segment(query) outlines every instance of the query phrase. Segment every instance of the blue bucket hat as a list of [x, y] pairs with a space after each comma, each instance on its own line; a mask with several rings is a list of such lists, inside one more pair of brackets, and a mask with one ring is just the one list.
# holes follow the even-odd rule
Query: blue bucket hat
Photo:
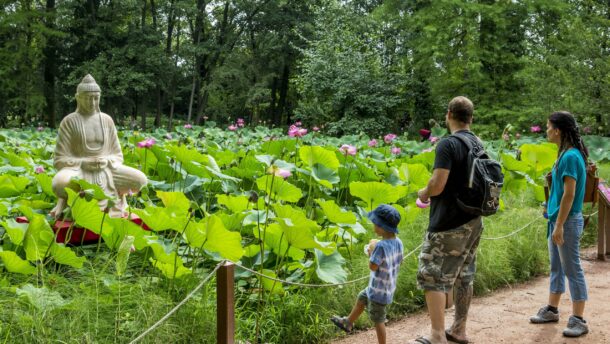
[[367, 214], [370, 221], [382, 228], [388, 232], [394, 233], [398, 233], [397, 227], [401, 219], [399, 212], [393, 207], [389, 205], [385, 204], [381, 204], [375, 209], [371, 212]]

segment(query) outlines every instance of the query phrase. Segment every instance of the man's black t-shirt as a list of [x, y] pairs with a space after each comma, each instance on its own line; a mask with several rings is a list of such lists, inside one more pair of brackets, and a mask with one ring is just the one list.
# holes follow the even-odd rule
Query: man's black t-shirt
[[[430, 217], [430, 221], [428, 231], [433, 232], [441, 232], [456, 228], [468, 222], [477, 216], [461, 210], [457, 204], [456, 195], [466, 182], [467, 168], [467, 164], [466, 160], [468, 152], [466, 145], [457, 138], [453, 137], [448, 137], [439, 141], [436, 148], [436, 153], [434, 165], [434, 169], [440, 168], [450, 170], [447, 182], [442, 193], [431, 198]], [[474, 134], [467, 130], [461, 130], [460, 133], [466, 134], [474, 145], [478, 140]]]

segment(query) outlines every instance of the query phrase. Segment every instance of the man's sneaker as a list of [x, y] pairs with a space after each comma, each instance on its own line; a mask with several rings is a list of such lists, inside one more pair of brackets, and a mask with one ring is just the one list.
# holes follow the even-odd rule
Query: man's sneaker
[[538, 324], [554, 322], [558, 322], [559, 318], [559, 313], [555, 313], [550, 310], [549, 310], [548, 306], [545, 306], [540, 309], [536, 315], [532, 317], [530, 317], [530, 322], [533, 323]]
[[574, 316], [570, 316], [567, 327], [563, 331], [563, 335], [567, 337], [578, 337], [585, 334], [589, 332], [587, 322], [579, 319]]

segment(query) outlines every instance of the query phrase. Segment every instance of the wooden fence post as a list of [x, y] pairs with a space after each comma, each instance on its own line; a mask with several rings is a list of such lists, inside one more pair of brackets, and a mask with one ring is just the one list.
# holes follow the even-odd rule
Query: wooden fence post
[[598, 213], [598, 260], [606, 260], [606, 255], [610, 254], [610, 200], [606, 199], [605, 195], [600, 191], [598, 190], [599, 194]]
[[235, 321], [234, 310], [234, 274], [235, 266], [232, 262], [227, 262], [217, 270], [217, 344], [234, 344]]

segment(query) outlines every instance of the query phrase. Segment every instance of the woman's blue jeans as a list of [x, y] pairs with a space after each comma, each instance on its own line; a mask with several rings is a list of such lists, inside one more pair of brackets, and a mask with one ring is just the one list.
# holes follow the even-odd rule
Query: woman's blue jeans
[[[583, 228], [584, 223], [582, 213], [578, 213], [568, 217], [564, 225], [564, 244], [560, 246], [555, 245], [552, 240], [552, 235], [550, 235], [548, 241], [551, 268], [550, 275], [550, 292], [558, 294], [565, 292], [565, 277], [567, 277], [569, 283], [570, 295], [573, 302], [580, 301], [585, 301], [588, 299], [587, 288], [580, 260], [580, 256], [579, 243]], [[549, 222], [549, 232], [552, 234], [554, 227], [554, 223]]]

